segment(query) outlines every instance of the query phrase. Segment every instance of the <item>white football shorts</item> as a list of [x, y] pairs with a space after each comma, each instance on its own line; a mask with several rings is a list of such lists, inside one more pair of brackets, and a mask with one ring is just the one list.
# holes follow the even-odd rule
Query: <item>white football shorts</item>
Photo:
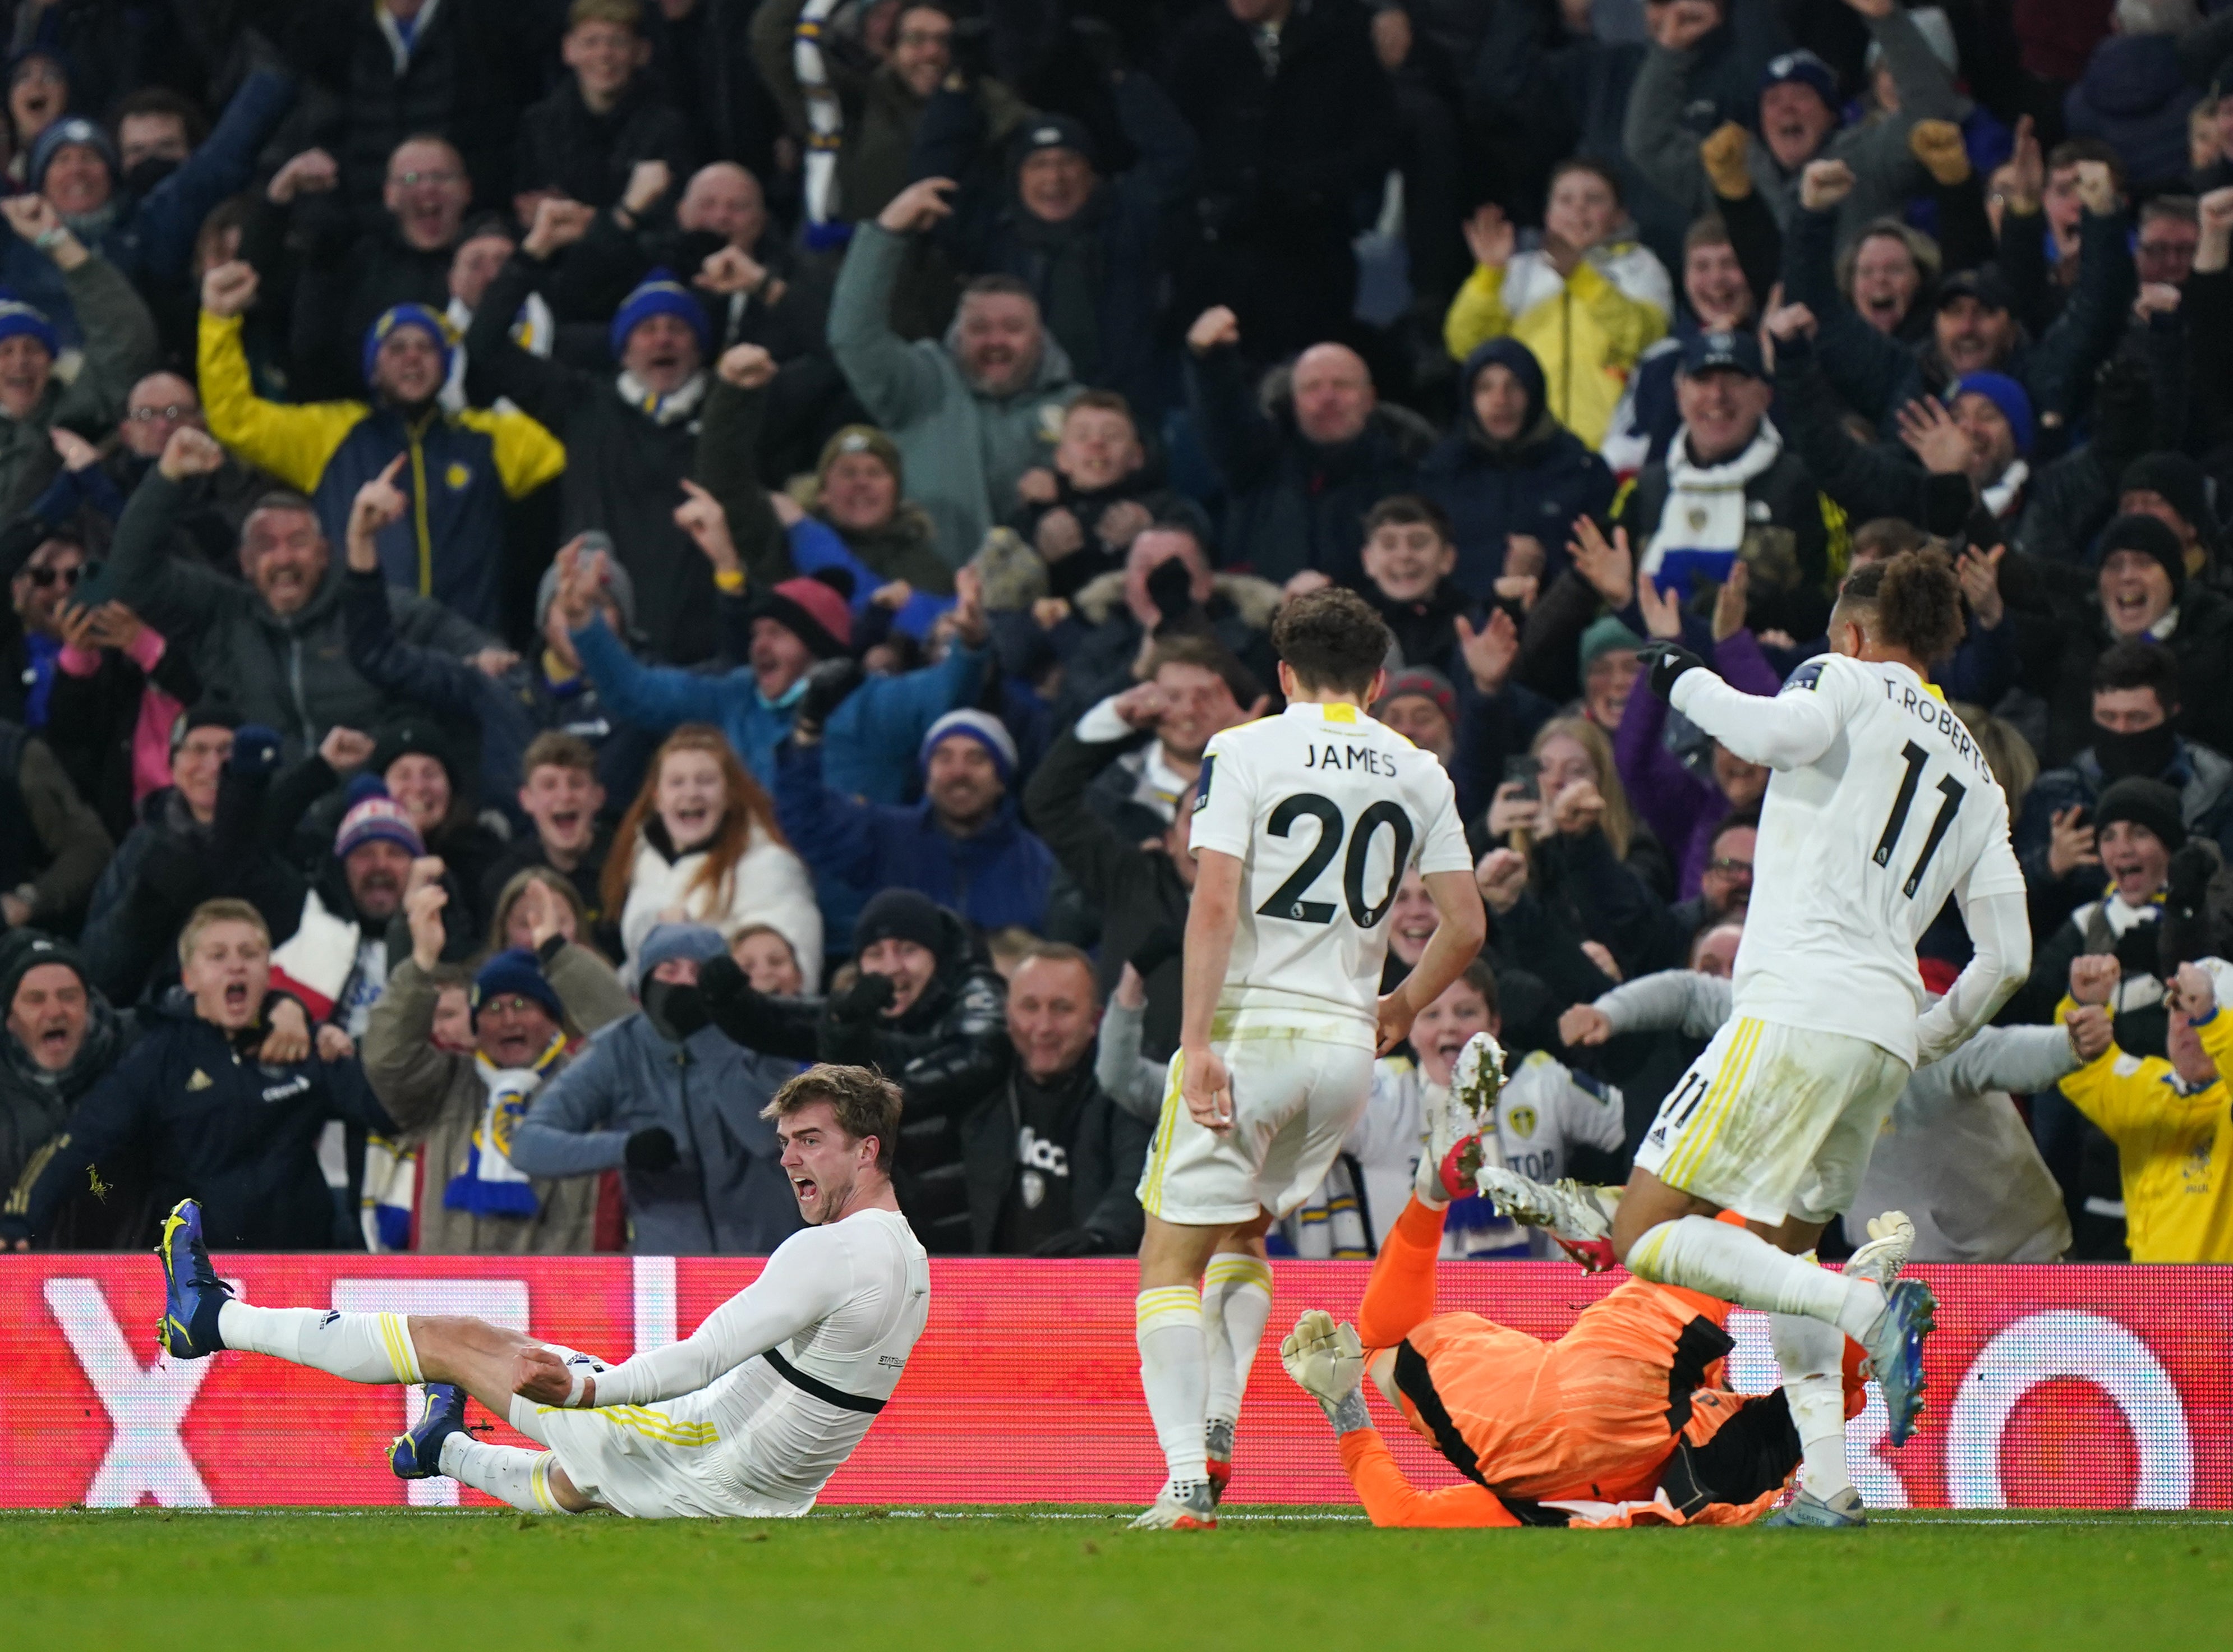
[[1165, 1221], [1185, 1226], [1221, 1226], [1248, 1222], [1262, 1209], [1281, 1219], [1300, 1206], [1322, 1182], [1370, 1100], [1375, 1055], [1370, 1045], [1313, 1039], [1299, 1032], [1266, 1029], [1212, 1045], [1230, 1074], [1234, 1123], [1227, 1132], [1213, 1132], [1195, 1122], [1181, 1093], [1182, 1051], [1170, 1057], [1162, 1114], [1137, 1192], [1144, 1211]]
[[[754, 1360], [708, 1389], [652, 1405], [570, 1408], [544, 1406], [515, 1395], [506, 1418], [517, 1430], [550, 1450], [576, 1488], [598, 1504], [630, 1518], [792, 1518], [811, 1512], [814, 1499], [777, 1499], [739, 1480], [738, 1448], [747, 1446], [752, 1400], [781, 1402], [789, 1389], [763, 1360]], [[552, 1349], [570, 1363], [583, 1359], [594, 1375], [607, 1363], [554, 1344]]]
[[1864, 1039], [1740, 1018], [1726, 1022], [1663, 1103], [1633, 1164], [1668, 1184], [1756, 1221], [1774, 1225], [1790, 1215], [1807, 1222], [1826, 1222], [1850, 1206], [1891, 1110], [1911, 1074], [1901, 1058]]

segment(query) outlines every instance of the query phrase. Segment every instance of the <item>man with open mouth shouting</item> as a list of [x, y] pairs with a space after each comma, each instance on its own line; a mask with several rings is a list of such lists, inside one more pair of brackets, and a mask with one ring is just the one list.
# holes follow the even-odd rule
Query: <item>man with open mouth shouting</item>
[[329, 1250], [335, 1245], [336, 1213], [316, 1153], [327, 1122], [336, 1119], [385, 1134], [395, 1128], [366, 1084], [355, 1056], [326, 1039], [314, 1050], [302, 1005], [270, 989], [271, 946], [264, 920], [246, 901], [205, 901], [186, 921], [179, 941], [183, 986], [145, 1014], [140, 1040], [79, 1105], [36, 1177], [21, 1185], [0, 1219], [0, 1242], [45, 1239], [64, 1200], [96, 1182], [114, 1182], [129, 1165], [151, 1166], [163, 1204], [189, 1193], [202, 1201], [208, 1230], [230, 1247], [261, 1250]]
[[[804, 1227], [778, 1248], [750, 1285], [713, 1311], [691, 1337], [611, 1363], [468, 1317], [255, 1307], [234, 1300], [209, 1260], [199, 1206], [183, 1200], [166, 1219], [160, 1246], [167, 1291], [159, 1340], [171, 1359], [197, 1359], [229, 1349], [264, 1354], [364, 1383], [427, 1383], [426, 1413], [390, 1449], [391, 1469], [407, 1480], [446, 1475], [531, 1512], [570, 1514], [602, 1507], [635, 1518], [804, 1515], [890, 1399], [928, 1315], [927, 1255], [900, 1212], [889, 1176], [902, 1115], [900, 1089], [869, 1068], [820, 1064], [796, 1076], [767, 1104]], [[537, 1451], [478, 1441], [465, 1424], [468, 1395], [546, 1449]]]

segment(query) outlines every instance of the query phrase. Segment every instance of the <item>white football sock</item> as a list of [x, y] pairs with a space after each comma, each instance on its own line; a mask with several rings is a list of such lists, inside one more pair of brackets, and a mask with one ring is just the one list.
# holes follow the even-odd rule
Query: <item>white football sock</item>
[[1694, 1214], [1654, 1226], [1637, 1240], [1624, 1260], [1632, 1274], [1654, 1282], [1688, 1288], [1741, 1305], [1769, 1312], [1803, 1315], [1833, 1325], [1859, 1340], [1885, 1309], [1885, 1295], [1872, 1282], [1830, 1273], [1813, 1264], [1787, 1253], [1744, 1227]]
[[1272, 1273], [1267, 1261], [1247, 1253], [1221, 1253], [1213, 1257], [1206, 1269], [1201, 1303], [1208, 1373], [1207, 1416], [1214, 1421], [1237, 1421], [1248, 1377], [1267, 1323], [1272, 1304]]
[[218, 1331], [225, 1349], [256, 1352], [316, 1369], [361, 1383], [416, 1383], [424, 1380], [404, 1314], [257, 1307], [229, 1299], [220, 1308]]
[[1803, 1450], [1801, 1487], [1826, 1501], [1852, 1486], [1846, 1460], [1843, 1363], [1846, 1337], [1835, 1327], [1801, 1315], [1770, 1315], [1771, 1343], [1782, 1374], [1781, 1387]]
[[547, 1477], [556, 1460], [555, 1452], [539, 1452], [478, 1441], [461, 1432], [446, 1437], [438, 1463], [441, 1473], [526, 1512], [541, 1514], [569, 1514], [551, 1493]]
[[1191, 1285], [1142, 1290], [1136, 1302], [1136, 1339], [1140, 1353], [1143, 1389], [1172, 1481], [1201, 1481], [1207, 1478], [1204, 1434], [1208, 1392], [1208, 1363], [1201, 1296]]

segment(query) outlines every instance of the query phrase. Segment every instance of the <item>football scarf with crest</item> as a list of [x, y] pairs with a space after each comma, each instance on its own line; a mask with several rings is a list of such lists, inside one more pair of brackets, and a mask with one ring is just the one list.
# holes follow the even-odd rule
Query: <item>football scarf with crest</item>
[[1729, 459], [1714, 465], [1700, 465], [1689, 459], [1687, 427], [1670, 446], [1666, 462], [1669, 490], [1657, 526], [1639, 563], [1640, 576], [1651, 579], [1663, 593], [1687, 598], [1698, 580], [1715, 586], [1726, 582], [1741, 549], [1748, 529], [1747, 485], [1771, 467], [1781, 454], [1783, 440], [1773, 424], [1763, 419], [1752, 443]]
[[512, 1134], [547, 1072], [564, 1052], [567, 1041], [563, 1032], [556, 1032], [542, 1055], [529, 1067], [501, 1070], [485, 1055], [476, 1054], [474, 1063], [488, 1090], [481, 1122], [473, 1133], [465, 1170], [449, 1180], [443, 1197], [446, 1207], [484, 1216], [533, 1217], [540, 1207], [529, 1178], [512, 1166], [508, 1156]]

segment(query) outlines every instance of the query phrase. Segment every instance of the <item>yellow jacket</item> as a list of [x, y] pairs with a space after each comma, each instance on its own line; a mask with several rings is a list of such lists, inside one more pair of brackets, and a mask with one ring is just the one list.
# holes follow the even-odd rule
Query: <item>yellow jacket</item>
[[1667, 333], [1673, 294], [1664, 269], [1648, 250], [1631, 243], [1592, 249], [1563, 279], [1541, 251], [1519, 253], [1507, 267], [1479, 265], [1461, 289], [1445, 317], [1445, 343], [1452, 357], [1462, 363], [1478, 344], [1507, 334], [1528, 346], [1545, 371], [1549, 406], [1556, 417], [1593, 450], [1605, 440], [1630, 372], [1643, 351]]
[[[2183, 1094], [2171, 1063], [2162, 1057], [2133, 1057], [2113, 1045], [2100, 1058], [2060, 1082], [2063, 1094], [2114, 1141], [2119, 1150], [2130, 1249], [2136, 1263], [2233, 1263], [2233, 1092], [2223, 1076], [2233, 1064], [2233, 1012], [2222, 1008], [2196, 1029], [2219, 1075], [2213, 1083], [2191, 1095]], [[2066, 997], [2056, 1013], [2059, 1021], [2074, 1005]]]
[[281, 405], [254, 395], [238, 321], [205, 313], [199, 319], [197, 370], [210, 432], [235, 455], [312, 498], [325, 533], [339, 550], [355, 492], [400, 453], [409, 459], [396, 482], [411, 501], [412, 511], [378, 537], [381, 564], [387, 582], [438, 599], [469, 620], [492, 629], [499, 620], [505, 499], [520, 498], [557, 476], [566, 465], [565, 449], [543, 426], [522, 412], [469, 409], [452, 416], [434, 409], [413, 421], [393, 409], [352, 400]]

